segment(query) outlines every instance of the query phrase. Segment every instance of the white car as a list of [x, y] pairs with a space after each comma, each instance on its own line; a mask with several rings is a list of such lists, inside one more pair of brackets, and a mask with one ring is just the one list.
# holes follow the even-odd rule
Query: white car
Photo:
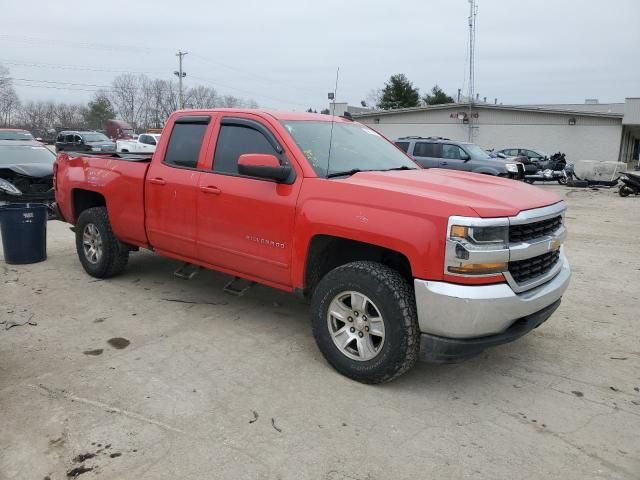
[[155, 151], [157, 143], [159, 142], [160, 134], [140, 134], [137, 139], [129, 140], [120, 140], [116, 141], [116, 148], [117, 152], [142, 153], [151, 153]]

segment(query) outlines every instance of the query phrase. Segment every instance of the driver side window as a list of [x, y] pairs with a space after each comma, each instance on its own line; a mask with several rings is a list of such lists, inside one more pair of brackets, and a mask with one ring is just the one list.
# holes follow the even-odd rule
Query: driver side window
[[444, 144], [442, 147], [442, 158], [447, 159], [456, 159], [461, 160], [463, 156], [462, 150], [457, 145]]
[[238, 160], [241, 155], [249, 153], [266, 154], [270, 154], [280, 158], [279, 154], [263, 134], [257, 130], [246, 126], [234, 125], [223, 125], [220, 130], [218, 137], [214, 156], [213, 167], [214, 172], [224, 173], [238, 175]]

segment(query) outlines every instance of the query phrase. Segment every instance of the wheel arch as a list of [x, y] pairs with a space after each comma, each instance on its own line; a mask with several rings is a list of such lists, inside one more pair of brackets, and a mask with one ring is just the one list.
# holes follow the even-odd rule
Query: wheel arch
[[82, 212], [90, 208], [97, 207], [106, 207], [106, 199], [102, 194], [91, 190], [81, 189], [73, 189], [72, 194], [73, 216], [75, 224]]
[[321, 279], [330, 271], [342, 265], [356, 261], [366, 260], [379, 262], [396, 270], [411, 283], [414, 279], [409, 258], [402, 252], [384, 246], [329, 234], [316, 234], [310, 240], [304, 264], [304, 282], [303, 291], [304, 295], [310, 295]]

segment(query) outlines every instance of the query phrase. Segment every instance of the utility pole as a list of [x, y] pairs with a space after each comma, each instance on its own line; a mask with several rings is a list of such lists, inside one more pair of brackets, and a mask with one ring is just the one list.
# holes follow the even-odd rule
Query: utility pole
[[473, 140], [473, 127], [472, 110], [474, 102], [475, 92], [475, 68], [474, 61], [475, 45], [476, 23], [477, 9], [476, 0], [468, 0], [470, 5], [470, 11], [468, 20], [469, 28], [469, 85], [468, 100], [469, 104], [468, 125], [468, 139], [471, 143]]
[[182, 66], [183, 57], [189, 53], [180, 51], [176, 55], [179, 59], [179, 70], [173, 72], [178, 77], [179, 81], [179, 108], [183, 110], [184, 106], [183, 90], [182, 79], [186, 76], [186, 72], [183, 71]]

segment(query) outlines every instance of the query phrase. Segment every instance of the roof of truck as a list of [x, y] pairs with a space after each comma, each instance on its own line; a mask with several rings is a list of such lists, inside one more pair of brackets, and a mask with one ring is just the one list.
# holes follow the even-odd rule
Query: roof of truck
[[277, 110], [236, 108], [217, 108], [215, 109], [192, 109], [178, 111], [184, 114], [192, 114], [223, 113], [265, 114], [271, 116], [277, 120], [282, 121], [293, 121], [297, 120], [310, 121], [322, 121], [329, 122], [333, 119], [334, 122], [341, 122], [352, 123], [352, 121], [338, 116], [333, 116], [325, 114], [303, 112], [281, 111]]

